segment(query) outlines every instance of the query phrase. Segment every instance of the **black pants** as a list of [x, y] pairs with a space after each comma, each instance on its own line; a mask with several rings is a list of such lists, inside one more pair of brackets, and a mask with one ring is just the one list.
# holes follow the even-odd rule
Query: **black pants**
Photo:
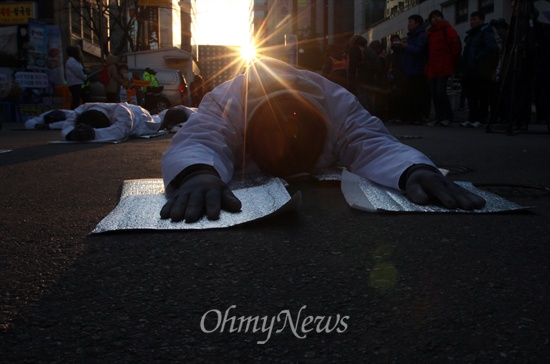
[[73, 110], [79, 106], [81, 102], [82, 94], [82, 85], [78, 84], [76, 85], [69, 86], [70, 93], [71, 91], [72, 99], [70, 109]]
[[113, 93], [107, 92], [105, 93], [106, 97], [106, 103], [119, 103], [120, 101], [120, 92]]
[[475, 74], [465, 74], [463, 80], [463, 85], [468, 105], [469, 113], [468, 120], [471, 122], [475, 122], [486, 123], [488, 120], [490, 100], [492, 99], [492, 93], [493, 89], [491, 81], [483, 78]]
[[428, 117], [430, 110], [430, 91], [425, 75], [408, 75], [406, 80], [404, 93], [405, 101], [403, 118], [407, 121], [411, 122], [420, 121], [423, 119]]
[[453, 113], [450, 101], [447, 92], [448, 76], [444, 76], [440, 77], [437, 77], [429, 81], [431, 93], [433, 101], [436, 117], [438, 121], [442, 121], [446, 120], [453, 121]]

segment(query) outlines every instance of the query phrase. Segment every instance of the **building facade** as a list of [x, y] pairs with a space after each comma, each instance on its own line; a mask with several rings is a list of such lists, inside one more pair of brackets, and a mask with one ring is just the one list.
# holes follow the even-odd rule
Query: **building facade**
[[199, 55], [200, 74], [203, 78], [205, 87], [209, 90], [230, 79], [243, 72], [245, 64], [240, 56], [240, 51], [239, 47], [218, 45], [198, 45]]
[[408, 17], [414, 14], [418, 14], [426, 19], [431, 11], [435, 10], [439, 10], [443, 13], [446, 20], [455, 28], [462, 39], [470, 28], [469, 21], [469, 15], [474, 11], [483, 11], [486, 15], [486, 21], [493, 19], [504, 19], [509, 22], [512, 14], [512, 8], [511, 1], [491, 0], [449, 0], [445, 1], [437, 0], [388, 0], [384, 18], [367, 28], [362, 35], [370, 41], [380, 40], [383, 45], [387, 45], [392, 34], [407, 35], [407, 27]]
[[432, 10], [441, 10], [446, 18], [457, 30], [462, 38], [469, 27], [469, 13], [480, 10], [486, 13], [487, 20], [502, 18], [509, 21], [512, 10], [510, 1], [490, 0], [325, 0], [254, 0], [253, 35], [260, 54], [265, 55], [300, 64], [300, 54], [305, 55], [308, 51], [307, 46], [317, 41], [323, 52], [329, 44], [334, 44], [345, 50], [348, 40], [352, 34], [362, 34], [369, 42], [380, 40], [384, 46], [388, 47], [389, 37], [393, 34], [405, 35], [407, 31], [407, 18], [413, 14], [419, 14], [426, 18]]
[[364, 33], [369, 26], [384, 18], [386, 0], [254, 0], [254, 8], [253, 33], [256, 46], [260, 54], [280, 59], [303, 66], [305, 61], [306, 68], [319, 68], [319, 63], [314, 61], [324, 52], [328, 44], [336, 44], [344, 50], [351, 35]]

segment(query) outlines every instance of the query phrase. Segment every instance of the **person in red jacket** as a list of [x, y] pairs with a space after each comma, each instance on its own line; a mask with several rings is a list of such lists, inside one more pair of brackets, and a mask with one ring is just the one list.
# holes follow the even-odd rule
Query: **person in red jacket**
[[429, 82], [437, 120], [429, 125], [447, 126], [451, 126], [453, 119], [453, 112], [447, 92], [447, 85], [449, 77], [453, 74], [459, 65], [462, 48], [461, 42], [457, 31], [443, 17], [442, 11], [434, 10], [429, 15], [430, 26], [426, 30], [426, 34], [428, 35], [429, 51], [428, 61], [425, 67], [425, 72]]

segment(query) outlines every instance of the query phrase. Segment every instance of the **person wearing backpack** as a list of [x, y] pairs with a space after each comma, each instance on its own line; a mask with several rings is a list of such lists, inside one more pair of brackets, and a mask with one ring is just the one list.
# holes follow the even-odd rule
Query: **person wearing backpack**
[[425, 30], [428, 37], [428, 61], [425, 67], [425, 72], [429, 83], [437, 121], [427, 124], [431, 126], [452, 126], [453, 118], [453, 112], [447, 92], [447, 85], [450, 76], [454, 74], [458, 67], [460, 60], [462, 49], [460, 38], [457, 32], [443, 16], [442, 12], [438, 10], [434, 10], [429, 15], [430, 26]]
[[494, 30], [490, 24], [485, 24], [485, 14], [479, 11], [473, 11], [470, 16], [470, 25], [471, 29], [466, 32], [464, 52], [462, 56], [460, 68], [463, 75], [463, 85], [469, 109], [468, 120], [460, 124], [464, 127], [479, 127], [488, 121], [489, 107], [489, 101], [491, 101], [493, 85], [496, 80], [496, 69], [498, 65], [499, 57], [499, 49], [495, 37]]
[[105, 85], [106, 103], [116, 103], [120, 102], [120, 89], [121, 85], [127, 88], [129, 84], [129, 80], [122, 76], [119, 70], [118, 61], [119, 63], [119, 57], [111, 54], [107, 56], [106, 63], [108, 77], [108, 81]]

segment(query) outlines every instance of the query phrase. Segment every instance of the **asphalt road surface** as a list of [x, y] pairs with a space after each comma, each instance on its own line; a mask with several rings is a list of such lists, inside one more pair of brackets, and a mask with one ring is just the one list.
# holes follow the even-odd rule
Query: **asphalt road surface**
[[112, 144], [47, 144], [59, 137], [58, 131], [21, 131], [21, 124], [7, 123], [0, 132], [0, 148], [13, 151], [0, 154], [1, 207], [0, 212], [0, 361], [6, 363], [243, 363], [247, 362], [296, 363], [544, 363], [550, 360], [550, 135], [536, 132], [511, 136], [474, 129], [389, 125], [391, 132], [425, 153], [456, 180], [470, 181], [530, 209], [522, 212], [491, 214], [374, 214], [351, 209], [345, 202], [337, 182], [305, 182], [289, 185], [289, 191], [303, 193], [300, 209], [267, 220], [225, 229], [190, 231], [134, 231], [89, 235], [93, 228], [117, 205], [123, 180], [161, 177], [160, 156], [170, 143], [170, 136]]

